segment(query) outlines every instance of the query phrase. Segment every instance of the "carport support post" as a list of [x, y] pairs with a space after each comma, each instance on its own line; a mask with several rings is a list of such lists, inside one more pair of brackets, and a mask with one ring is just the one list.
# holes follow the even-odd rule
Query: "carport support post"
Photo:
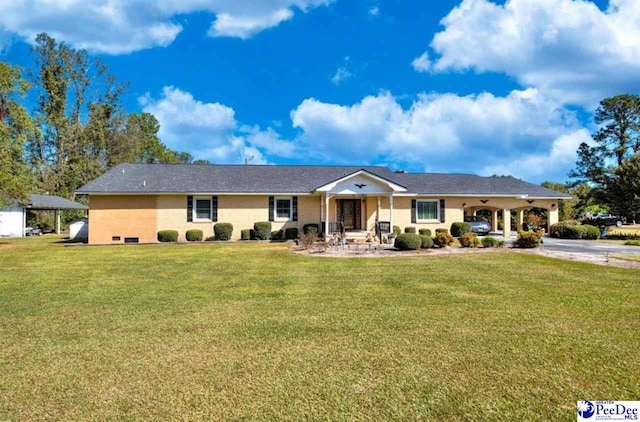
[[495, 233], [498, 229], [498, 211], [497, 209], [492, 211], [491, 231]]
[[503, 235], [506, 240], [510, 239], [511, 231], [511, 210], [509, 209], [504, 209], [503, 212]]
[[56, 234], [60, 234], [61, 221], [60, 210], [56, 208], [55, 212], [56, 228], [55, 232]]

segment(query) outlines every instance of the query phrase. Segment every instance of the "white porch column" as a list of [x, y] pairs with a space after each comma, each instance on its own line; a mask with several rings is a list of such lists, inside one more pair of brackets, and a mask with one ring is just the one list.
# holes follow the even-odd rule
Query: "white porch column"
[[491, 231], [495, 233], [498, 229], [498, 211], [497, 209], [492, 211]]
[[519, 231], [523, 230], [524, 218], [524, 210], [522, 209], [517, 211], [517, 230]]
[[325, 236], [329, 236], [329, 213], [330, 215], [329, 208], [329, 201], [330, 197], [326, 192], [325, 194], [324, 202], [325, 204], [325, 208], [324, 206], [325, 212]]
[[381, 200], [379, 195], [377, 198], [376, 221], [380, 221], [380, 216]]
[[55, 210], [55, 214], [56, 226], [55, 232], [56, 234], [60, 234], [61, 222], [60, 210]]
[[503, 212], [503, 236], [507, 239], [510, 237], [511, 233], [511, 210], [509, 209], [504, 209]]
[[390, 228], [393, 233], [393, 194], [390, 194], [389, 197], [389, 201], [390, 219]]
[[[320, 222], [321, 224], [324, 220], [325, 222], [325, 215], [324, 217], [325, 211], [325, 206], [324, 208], [325, 203], [324, 196], [321, 195], [319, 198], [320, 200]], [[326, 195], [325, 193], [324, 195]]]

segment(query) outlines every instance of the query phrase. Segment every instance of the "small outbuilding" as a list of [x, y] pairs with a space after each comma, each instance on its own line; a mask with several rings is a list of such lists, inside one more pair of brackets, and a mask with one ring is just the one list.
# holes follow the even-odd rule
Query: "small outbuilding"
[[17, 202], [13, 205], [4, 208], [0, 208], [0, 237], [24, 237], [26, 234], [26, 216], [27, 210], [47, 210], [55, 212], [55, 221], [56, 233], [60, 233], [60, 210], [88, 210], [87, 206], [58, 196], [35, 194], [30, 194], [28, 203], [23, 203]]

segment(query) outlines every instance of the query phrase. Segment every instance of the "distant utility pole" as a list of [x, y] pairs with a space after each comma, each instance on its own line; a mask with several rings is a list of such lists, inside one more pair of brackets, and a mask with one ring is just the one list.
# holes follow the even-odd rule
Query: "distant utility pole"
[[245, 156], [244, 161], [244, 165], [249, 165], [247, 164], [255, 158], [256, 157], [252, 155], [250, 156]]

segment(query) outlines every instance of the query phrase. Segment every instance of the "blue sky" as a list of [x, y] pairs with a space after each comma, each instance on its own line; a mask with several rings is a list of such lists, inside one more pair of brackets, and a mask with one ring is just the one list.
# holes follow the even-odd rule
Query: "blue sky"
[[30, 66], [29, 43], [42, 31], [102, 58], [119, 79], [132, 83], [124, 102], [128, 111], [150, 111], [161, 121], [161, 139], [171, 147], [217, 163], [236, 163], [253, 156], [252, 163], [381, 164], [405, 170], [513, 175], [537, 182], [549, 179], [563, 181], [575, 162], [575, 152], [580, 142], [588, 142], [593, 131], [592, 114], [600, 99], [625, 92], [637, 93], [640, 80], [640, 3], [636, 0], [587, 1], [569, 0], [512, 0], [505, 2], [485, 0], [394, 1], [390, 0], [137, 0], [33, 0], [0, 4], [0, 39], [4, 61]]

